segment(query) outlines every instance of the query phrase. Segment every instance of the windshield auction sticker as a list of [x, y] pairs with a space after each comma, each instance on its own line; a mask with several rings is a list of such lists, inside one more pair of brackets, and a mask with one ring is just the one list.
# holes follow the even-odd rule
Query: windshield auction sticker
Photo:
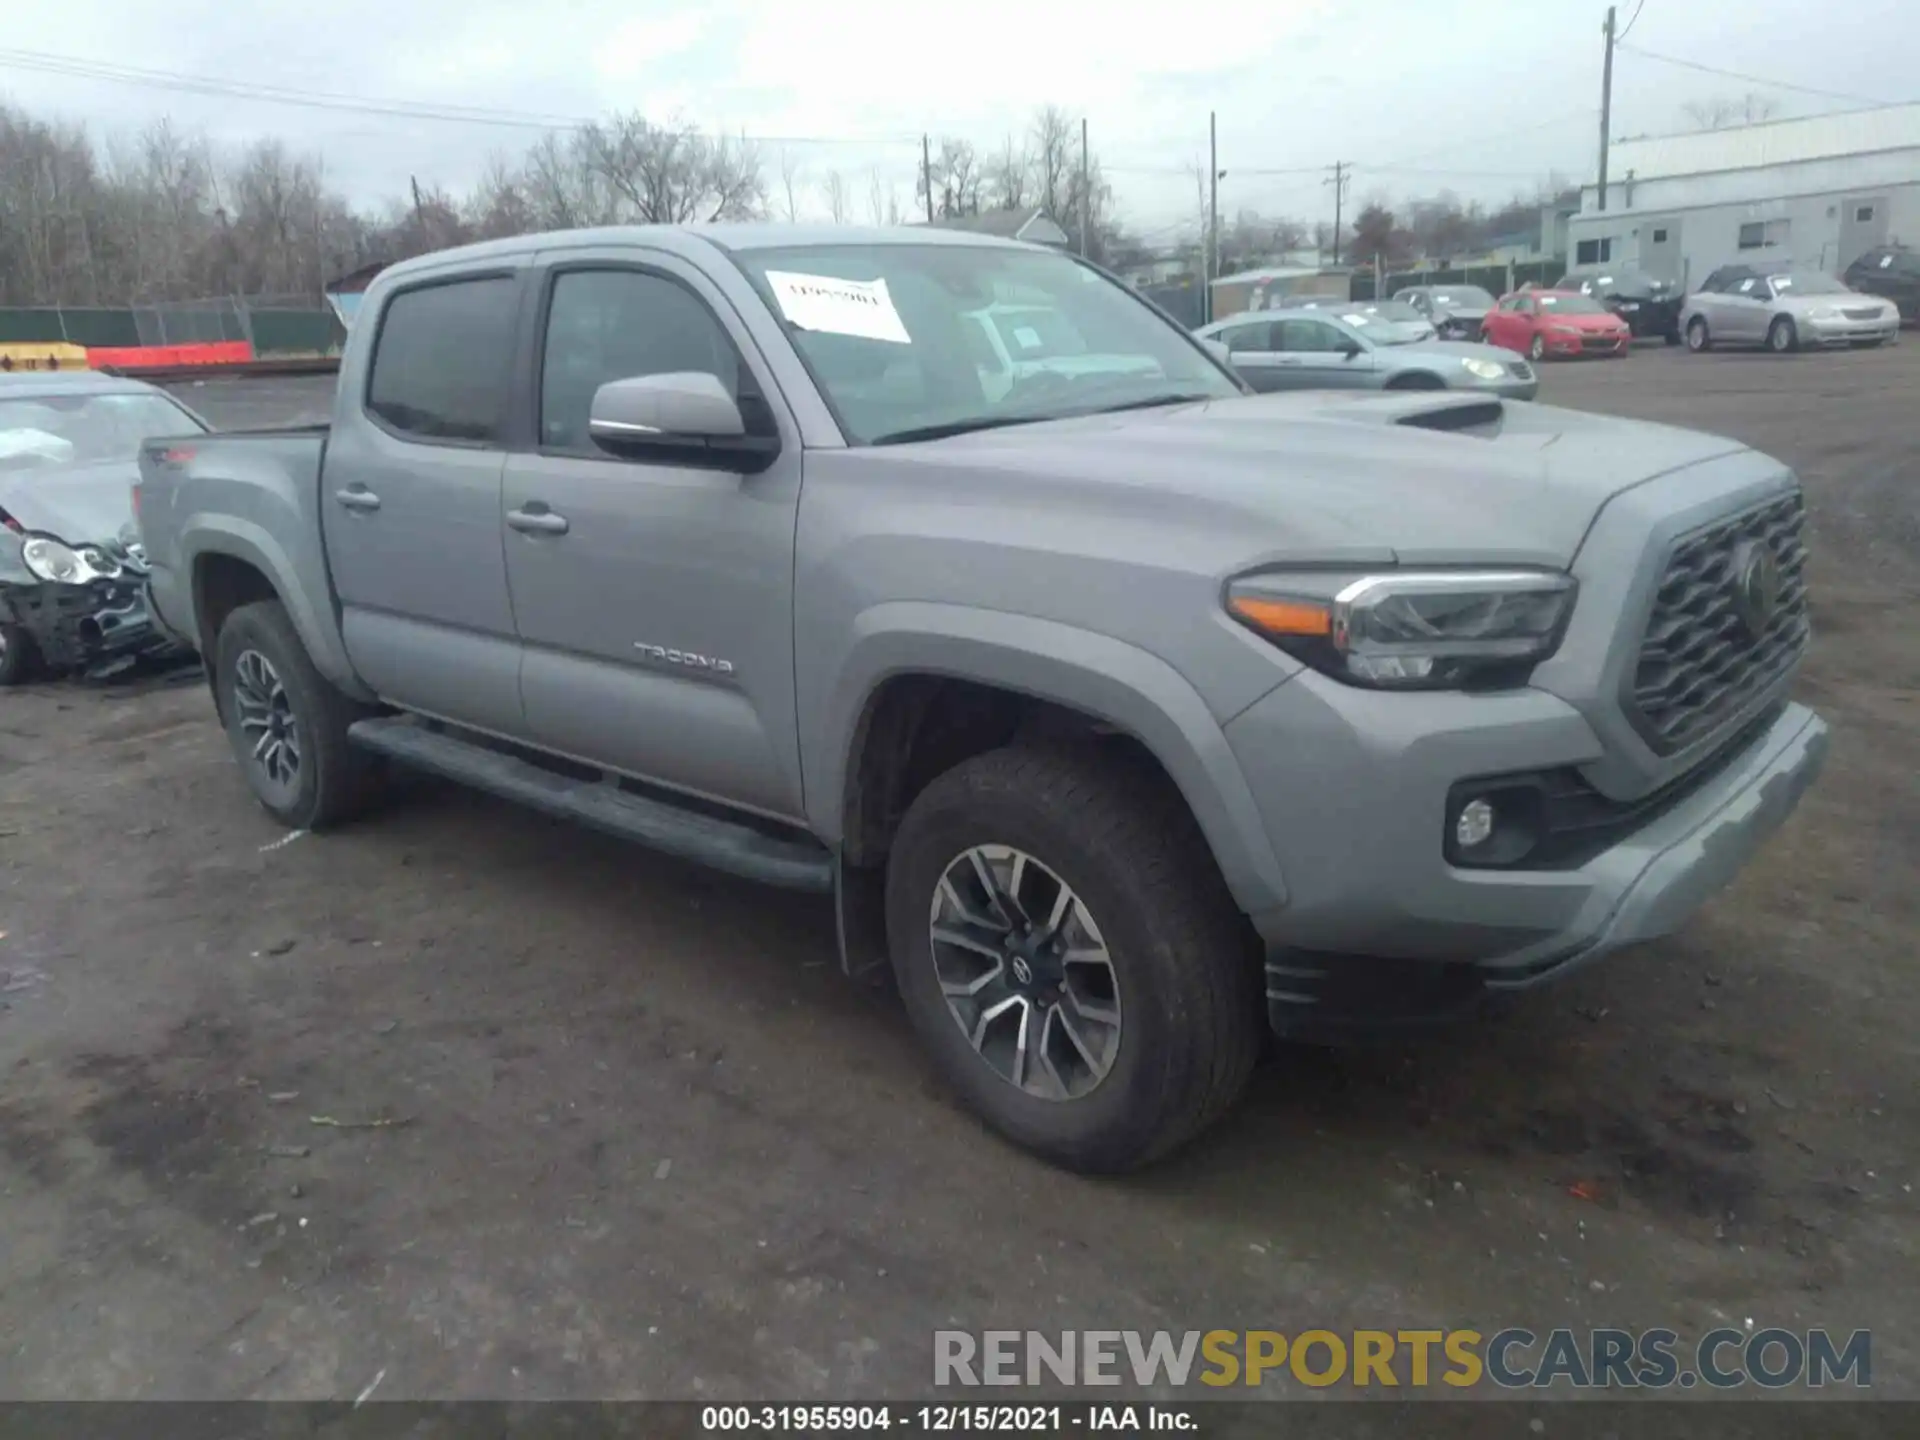
[[908, 345], [912, 341], [892, 301], [885, 278], [868, 282], [791, 272], [769, 270], [765, 276], [787, 321], [802, 329]]

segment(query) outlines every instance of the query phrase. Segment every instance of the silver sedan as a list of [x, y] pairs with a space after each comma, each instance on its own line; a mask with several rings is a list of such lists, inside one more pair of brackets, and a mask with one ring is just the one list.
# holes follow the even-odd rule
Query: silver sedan
[[1766, 272], [1734, 265], [1712, 272], [1700, 291], [1688, 297], [1680, 322], [1688, 348], [1698, 354], [1716, 346], [1761, 346], [1780, 354], [1808, 347], [1876, 345], [1896, 339], [1901, 322], [1897, 308], [1890, 302], [1852, 291], [1843, 282], [1823, 273], [1791, 269]]
[[1524, 359], [1497, 347], [1462, 342], [1401, 340], [1396, 329], [1358, 312], [1300, 309], [1252, 312], [1216, 322], [1197, 331], [1203, 339], [1223, 347], [1233, 368], [1258, 391], [1327, 388], [1384, 389], [1446, 389], [1479, 391], [1521, 401], [1537, 398], [1538, 372]]

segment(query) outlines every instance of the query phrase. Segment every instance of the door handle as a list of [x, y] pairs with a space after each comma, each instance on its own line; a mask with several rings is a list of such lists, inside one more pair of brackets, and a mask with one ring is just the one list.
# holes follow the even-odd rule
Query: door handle
[[528, 507], [509, 511], [506, 516], [507, 524], [516, 531], [528, 534], [562, 535], [568, 533], [570, 526], [566, 518], [551, 511], [540, 502], [531, 502]]
[[381, 502], [378, 496], [362, 486], [344, 488], [336, 491], [336, 500], [343, 506], [351, 510], [364, 511], [374, 511], [380, 508]]

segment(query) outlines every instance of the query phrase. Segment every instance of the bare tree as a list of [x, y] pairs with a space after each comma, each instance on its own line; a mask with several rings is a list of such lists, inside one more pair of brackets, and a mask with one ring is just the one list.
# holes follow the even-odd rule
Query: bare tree
[[1029, 134], [1029, 149], [1033, 194], [1031, 202], [1043, 208], [1051, 218], [1063, 222], [1069, 210], [1073, 186], [1079, 167], [1079, 127], [1057, 106], [1048, 105], [1036, 112]]
[[826, 175], [823, 189], [830, 219], [836, 224], [847, 224], [851, 217], [852, 204], [850, 189], [844, 175], [837, 169], [830, 169]]
[[982, 198], [984, 207], [993, 210], [1022, 210], [1028, 205], [1031, 191], [1033, 167], [1028, 152], [1008, 136], [1000, 150], [982, 166]]
[[934, 213], [943, 218], [975, 215], [980, 212], [983, 187], [982, 175], [973, 147], [964, 140], [954, 137], [942, 137], [927, 169], [921, 172], [917, 181], [916, 198], [925, 201], [931, 188]]
[[889, 223], [898, 223], [888, 218], [888, 205], [892, 195], [891, 187], [884, 182], [880, 169], [877, 165], [870, 168], [868, 179], [868, 205], [870, 222], [876, 226]]
[[798, 193], [802, 186], [801, 169], [790, 149], [781, 147], [779, 170], [784, 217], [790, 224], [799, 220], [798, 207]]
[[1738, 97], [1720, 96], [1686, 103], [1681, 107], [1683, 116], [1698, 130], [1715, 130], [1740, 125], [1756, 124], [1776, 117], [1780, 109], [1779, 101], [1753, 91]]
[[682, 224], [697, 221], [756, 218], [766, 211], [766, 195], [758, 153], [747, 141], [705, 136], [688, 122], [657, 125], [634, 113], [585, 126], [579, 133], [585, 158], [616, 200], [621, 219], [643, 223]]

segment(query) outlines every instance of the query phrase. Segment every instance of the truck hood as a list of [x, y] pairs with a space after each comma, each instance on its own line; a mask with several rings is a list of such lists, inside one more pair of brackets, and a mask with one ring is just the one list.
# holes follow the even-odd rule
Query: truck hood
[[1681, 429], [1475, 395], [1417, 393], [1352, 396], [1330, 392], [1292, 392], [1035, 423], [927, 442], [851, 452], [879, 463], [904, 462], [937, 470], [942, 488], [1007, 514], [1027, 514], [1043, 534], [1055, 519], [1155, 535], [1171, 562], [1192, 539], [1230, 537], [1234, 548], [1277, 562], [1568, 565], [1598, 512], [1612, 498], [1653, 478], [1746, 448], [1733, 440]]
[[115, 541], [132, 520], [131, 488], [138, 478], [137, 462], [130, 460], [79, 466], [48, 466], [0, 473], [0, 507], [25, 530], [45, 532], [73, 545]]

